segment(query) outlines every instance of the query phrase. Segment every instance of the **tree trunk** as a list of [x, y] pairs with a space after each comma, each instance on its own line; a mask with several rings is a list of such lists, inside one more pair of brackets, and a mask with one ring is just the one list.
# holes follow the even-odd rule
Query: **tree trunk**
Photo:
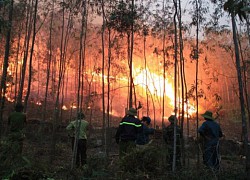
[[[177, 70], [178, 64], [178, 58], [177, 60], [178, 52], [178, 38], [177, 29], [177, 25], [176, 18], [177, 20], [178, 9], [177, 0], [172, 1], [174, 2], [175, 11], [174, 16], [174, 32], [175, 36], [174, 41], [174, 75], [174, 109], [175, 115], [177, 118], [177, 86], [178, 86], [177, 82], [177, 78], [178, 68]], [[174, 124], [174, 143], [173, 156], [172, 171], [175, 172], [176, 170], [176, 144], [177, 140], [176, 133], [176, 129], [177, 123], [175, 119]]]
[[1, 108], [0, 111], [0, 138], [1, 138], [3, 127], [3, 113], [5, 102], [6, 84], [7, 72], [9, 60], [10, 51], [11, 47], [11, 34], [12, 26], [13, 8], [14, 0], [11, 0], [10, 3], [9, 8], [9, 12], [8, 16], [9, 20], [8, 25], [9, 25], [7, 31], [6, 38], [5, 51], [3, 67], [1, 82], [1, 85], [0, 90], [1, 88], [0, 97]]
[[21, 49], [20, 45], [21, 47], [21, 35], [23, 27], [23, 22], [19, 28], [18, 35], [18, 39], [17, 50], [16, 55], [15, 70], [15, 81], [14, 96], [14, 100], [17, 101], [17, 96], [18, 88], [17, 84], [18, 86], [18, 72], [19, 64], [18, 66], [19, 62], [18, 64], [19, 57], [20, 47]]
[[235, 15], [232, 11], [231, 15], [233, 32], [233, 37], [235, 49], [235, 55], [237, 71], [238, 78], [239, 94], [241, 109], [242, 126], [243, 140], [244, 147], [246, 158], [246, 169], [247, 177], [250, 177], [250, 156], [249, 158], [250, 152], [249, 154], [248, 138], [247, 125], [246, 118], [245, 105], [244, 101], [243, 88], [242, 78], [241, 71], [241, 66], [239, 53], [239, 49], [237, 36], [236, 29]]
[[[166, 85], [166, 58], [165, 46], [166, 40], [166, 22], [162, 22], [164, 23], [163, 28], [163, 42], [162, 46], [163, 52], [163, 92], [162, 107], [162, 127], [164, 126], [164, 122], [165, 110], [165, 103]], [[163, 20], [165, 17], [165, 0], [163, 0], [163, 11], [164, 15], [163, 16]]]
[[56, 144], [56, 131], [58, 123], [59, 109], [59, 100], [61, 85], [62, 80], [63, 64], [63, 46], [64, 34], [64, 30], [65, 12], [65, 8], [63, 4], [62, 15], [62, 29], [61, 36], [60, 53], [59, 71], [58, 76], [58, 84], [56, 93], [56, 97], [54, 109], [53, 116], [53, 125], [52, 134], [51, 147], [50, 162], [52, 163], [53, 159], [54, 160]]
[[[183, 45], [182, 30], [182, 19], [181, 6], [181, 2], [182, 1], [178, 0], [179, 8], [179, 19], [178, 17], [179, 23], [179, 36], [180, 54], [180, 65], [181, 91], [181, 108], [182, 106], [181, 111], [180, 121], [182, 134], [183, 134], [184, 128], [184, 122], [185, 110], [186, 108], [187, 117], [188, 119], [188, 102], [186, 98], [187, 98], [186, 78], [185, 75], [185, 63], [183, 55], [183, 51], [184, 47]], [[183, 165], [185, 165], [185, 161], [184, 138], [181, 138], [181, 147], [182, 153]]]
[[30, 38], [32, 29], [32, 15], [33, 1], [29, 0], [29, 4], [27, 6], [27, 10], [26, 25], [25, 32], [24, 49], [24, 54], [22, 68], [20, 84], [17, 100], [17, 102], [22, 102], [23, 92], [25, 79], [26, 69], [27, 62], [29, 49]]
[[[82, 7], [83, 9], [81, 13], [82, 17], [81, 24], [80, 43], [79, 60], [78, 81], [77, 100], [77, 112], [82, 112], [83, 96], [84, 79], [83, 76], [84, 65], [85, 53], [86, 40], [87, 22], [87, 2], [85, 1], [86, 2], [82, 2]], [[71, 168], [72, 170], [75, 166], [77, 149], [77, 142], [79, 138], [80, 123], [76, 123], [75, 140], [74, 144], [72, 160]]]
[[[199, 109], [198, 90], [198, 82], [199, 66], [199, 17], [200, 9], [199, 4], [200, 4], [199, 0], [196, 0], [196, 32], [196, 46], [195, 50], [196, 66], [196, 74], [195, 83], [196, 81], [195, 88], [196, 105], [196, 136], [198, 140], [199, 135], [198, 131], [199, 125], [199, 121], [198, 117]], [[199, 146], [197, 146], [197, 166], [199, 166], [200, 162], [199, 150]]]
[[106, 124], [105, 107], [105, 81], [104, 77], [105, 73], [105, 37], [106, 19], [104, 5], [104, 0], [102, 0], [102, 19], [103, 23], [102, 28], [102, 108], [103, 112], [102, 129], [102, 137], [103, 137], [102, 141], [104, 144], [104, 151], [106, 155], [107, 153], [107, 143], [106, 128]]
[[28, 101], [30, 93], [31, 84], [32, 78], [32, 65], [33, 57], [34, 47], [36, 35], [36, 22], [37, 12], [38, 4], [38, 0], [36, 0], [35, 3], [34, 9], [33, 30], [32, 44], [31, 45], [30, 56], [29, 69], [29, 73], [28, 86], [26, 95], [24, 105], [24, 112], [26, 112], [27, 108]]
[[46, 84], [44, 100], [43, 111], [43, 121], [47, 120], [46, 119], [47, 103], [48, 91], [49, 85], [50, 73], [51, 69], [52, 55], [52, 31], [54, 15], [54, 0], [53, 0], [52, 5], [52, 9], [50, 22], [49, 33], [49, 57], [47, 61], [46, 79]]

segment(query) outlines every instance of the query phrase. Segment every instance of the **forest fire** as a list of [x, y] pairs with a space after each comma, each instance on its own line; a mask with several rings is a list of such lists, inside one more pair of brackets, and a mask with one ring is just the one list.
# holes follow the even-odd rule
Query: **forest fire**
[[64, 110], [68, 110], [68, 109], [65, 104], [64, 106], [63, 104], [62, 109]]
[[37, 100], [36, 105], [41, 106], [42, 104], [39, 100], [38, 102]]
[[[147, 95], [147, 91], [151, 96], [156, 96], [156, 98], [168, 97], [165, 99], [166, 103], [173, 109], [174, 109], [174, 103], [175, 99], [173, 83], [171, 83], [169, 79], [166, 76], [165, 83], [165, 93], [164, 90], [164, 77], [151, 72], [148, 68], [142, 70], [138, 68], [139, 69], [135, 69], [135, 75], [136, 73], [134, 80], [135, 85], [138, 85], [143, 88], [144, 93], [143, 94], [144, 99]], [[196, 111], [195, 107], [188, 101], [187, 103], [184, 103], [184, 110], [189, 116], [193, 115]], [[176, 100], [177, 104], [177, 110], [179, 105], [182, 101], [178, 96]]]
[[[249, 0], [202, 1], [118, 0], [107, 1], [93, 0], [88, 1], [68, 0], [59, 1], [37, 0], [0, 0], [0, 76], [1, 80], [0, 89], [0, 175], [1, 179], [131, 179], [208, 179], [249, 179], [250, 169], [249, 139], [250, 95], [250, 38], [249, 19], [250, 7]], [[130, 107], [137, 108], [129, 114], [136, 116], [142, 123], [127, 115]], [[178, 117], [178, 124], [175, 116], [171, 119], [171, 114]]]

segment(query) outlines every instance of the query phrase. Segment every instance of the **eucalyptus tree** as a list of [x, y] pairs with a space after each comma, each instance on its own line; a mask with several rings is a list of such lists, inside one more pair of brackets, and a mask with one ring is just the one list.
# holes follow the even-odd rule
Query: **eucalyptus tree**
[[34, 6], [33, 1], [34, 0], [30, 0], [23, 5], [27, 7], [26, 9], [26, 13], [25, 30], [25, 34], [23, 46], [23, 53], [24, 51], [23, 60], [21, 74], [19, 85], [18, 93], [17, 102], [22, 102], [23, 96], [24, 86], [26, 74], [26, 69], [29, 52], [30, 42], [32, 27], [32, 10]]
[[[194, 10], [191, 15], [192, 15], [192, 20], [191, 25], [195, 26], [196, 30], [195, 31], [195, 44], [192, 48], [191, 54], [190, 56], [193, 61], [194, 59], [196, 63], [195, 78], [195, 83], [194, 87], [196, 106], [196, 130], [197, 128], [196, 134], [197, 139], [199, 135], [199, 133], [198, 135], [199, 121], [198, 117], [199, 111], [199, 98], [201, 95], [199, 92], [198, 88], [201, 81], [199, 78], [199, 64], [201, 51], [200, 46], [200, 34], [201, 26], [204, 22], [206, 20], [205, 17], [207, 11], [207, 7], [204, 6], [205, 2], [200, 0], [195, 0], [191, 2], [194, 7]], [[197, 145], [197, 159], [198, 165], [200, 161], [199, 154], [199, 148]]]
[[61, 4], [62, 8], [62, 22], [61, 31], [60, 48], [60, 58], [59, 65], [58, 82], [57, 87], [55, 104], [54, 108], [53, 117], [53, 126], [52, 135], [51, 148], [50, 161], [51, 163], [54, 159], [56, 143], [56, 130], [58, 121], [59, 111], [59, 101], [60, 91], [63, 73], [63, 49], [64, 35], [65, 17], [65, 9], [66, 4], [64, 0], [63, 1]]
[[[137, 29], [135, 28], [138, 27], [135, 21], [139, 18], [137, 14], [137, 7], [134, 2], [134, 0], [132, 0], [131, 5], [130, 3], [126, 3], [123, 1], [119, 1], [118, 3], [109, 16], [108, 25], [110, 28], [115, 30], [121, 34], [121, 35], [125, 34], [127, 37], [127, 53], [129, 72], [129, 90], [128, 107], [132, 107], [133, 105], [133, 91], [134, 87], [133, 78], [133, 68], [132, 70], [133, 64], [133, 55], [134, 37], [134, 33]], [[135, 103], [134, 101], [135, 105], [136, 107], [136, 101]]]
[[[167, 21], [165, 20], [163, 20], [163, 40], [162, 44], [163, 56], [163, 80], [164, 78], [163, 85], [163, 92], [162, 109], [162, 128], [164, 124], [165, 108], [165, 98], [166, 88], [165, 90], [166, 84], [166, 66], [165, 68], [166, 64], [166, 53], [167, 53], [165, 49], [166, 43], [166, 35], [167, 31], [166, 33], [167, 24], [166, 26]], [[163, 19], [165, 19], [166, 13], [165, 7], [166, 5], [164, 0], [163, 1]]]
[[107, 153], [107, 139], [106, 124], [105, 107], [105, 81], [104, 77], [105, 71], [105, 30], [107, 22], [107, 19], [105, 9], [105, 4], [104, 0], [101, 1], [102, 17], [102, 38], [101, 36], [102, 42], [102, 75], [102, 110], [103, 108], [102, 127], [103, 131], [102, 132], [103, 137], [102, 141], [104, 142], [104, 151], [106, 155]]
[[[182, 11], [181, 0], [178, 0], [177, 5], [178, 3], [178, 17], [179, 39], [179, 50], [180, 70], [179, 70], [181, 85], [181, 97], [179, 97], [181, 100], [181, 108], [179, 114], [181, 115], [180, 118], [180, 123], [182, 134], [185, 134], [183, 133], [184, 129], [184, 121], [185, 113], [186, 113], [187, 121], [187, 137], [189, 137], [189, 108], [187, 92], [187, 87], [185, 69], [185, 62], [184, 55], [183, 53], [184, 49], [183, 30], [185, 33], [185, 28], [182, 21]], [[184, 142], [184, 138], [181, 138], [181, 141], [183, 161], [183, 162], [185, 166], [185, 157]], [[186, 108], [186, 112], [185, 111]]]
[[49, 56], [46, 63], [47, 66], [46, 71], [46, 84], [44, 97], [43, 112], [43, 121], [45, 121], [46, 117], [47, 106], [47, 102], [48, 94], [49, 84], [51, 69], [51, 65], [53, 53], [52, 48], [52, 33], [53, 27], [54, 15], [54, 11], [55, 1], [53, 0], [51, 6], [50, 18], [49, 25], [49, 32], [48, 47]]
[[[108, 127], [110, 126], [110, 80], [111, 52], [111, 27], [109, 26], [107, 26], [108, 20], [107, 13], [110, 13], [108, 12], [112, 7], [112, 3], [111, 1], [107, 1], [109, 5], [110, 6], [105, 6], [105, 2], [103, 0], [101, 1], [102, 17], [102, 35], [101, 40], [102, 38], [102, 93], [103, 97], [102, 101], [103, 109], [103, 133], [104, 151], [105, 153], [108, 157], [109, 152], [107, 144], [108, 143], [107, 134], [108, 133], [107, 128]], [[105, 99], [105, 85], [104, 81], [105, 81], [104, 77], [105, 73], [105, 34], [107, 28], [108, 30], [108, 63], [107, 82], [108, 86], [107, 93], [107, 113], [106, 112]], [[107, 114], [107, 118], [106, 115]]]
[[243, 137], [243, 141], [246, 158], [246, 165], [245, 163], [246, 171], [246, 177], [250, 177], [250, 152], [248, 142], [248, 134], [246, 117], [245, 104], [244, 94], [242, 78], [242, 69], [240, 56], [239, 51], [239, 40], [237, 36], [237, 31], [236, 16], [238, 16], [241, 21], [246, 20], [247, 16], [246, 15], [246, 11], [241, 11], [244, 6], [245, 1], [243, 0], [228, 0], [224, 5], [224, 10], [228, 12], [231, 16], [233, 34], [233, 38], [235, 51], [235, 58], [237, 71], [238, 81], [239, 91], [239, 95], [241, 110], [242, 129]]
[[32, 67], [34, 48], [36, 35], [37, 31], [36, 26], [37, 18], [38, 4], [38, 0], [35, 0], [34, 10], [33, 19], [33, 27], [32, 40], [30, 52], [29, 61], [29, 73], [28, 84], [27, 91], [24, 103], [24, 111], [26, 111], [29, 97], [30, 93], [31, 84], [32, 78]]
[[9, 59], [11, 44], [11, 36], [12, 26], [13, 8], [14, 0], [11, 0], [9, 5], [8, 14], [8, 24], [6, 34], [5, 52], [4, 57], [4, 61], [2, 73], [1, 79], [0, 90], [0, 110], [0, 138], [2, 133], [3, 115], [3, 111], [5, 103], [6, 84], [7, 71], [8, 67]]
[[[175, 0], [173, 0], [174, 6], [174, 10], [175, 10], [173, 19], [174, 23], [174, 34], [175, 32], [174, 41], [174, 111], [176, 118], [177, 116], [177, 86], [178, 86], [177, 82], [178, 64], [178, 45], [179, 47], [178, 41], [178, 37], [177, 30], [178, 32], [177, 26], [177, 22], [178, 6], [178, 2]], [[175, 172], [176, 168], [176, 145], [177, 139], [176, 135], [177, 131], [176, 127], [177, 125], [176, 119], [174, 122], [174, 133], [173, 156], [172, 171]]]
[[[88, 10], [88, 5], [89, 1], [82, 1], [84, 2], [79, 2], [75, 5], [77, 5], [80, 7], [79, 11], [81, 15], [81, 21], [80, 34], [79, 45], [80, 51], [79, 49], [78, 74], [78, 78], [77, 97], [77, 112], [82, 112], [83, 110], [82, 105], [83, 107], [83, 102], [84, 82], [84, 74], [85, 64], [86, 40], [87, 30]], [[71, 165], [71, 169], [73, 169], [75, 165], [76, 159], [77, 148], [77, 144], [79, 137], [80, 125], [81, 127], [81, 121], [77, 121], [75, 133], [75, 141], [73, 151], [72, 161]]]
[[23, 29], [25, 24], [24, 24], [26, 8], [24, 4], [24, 2], [20, 1], [17, 5], [16, 9], [15, 10], [15, 15], [16, 15], [15, 19], [17, 24], [15, 25], [19, 28], [14, 28], [17, 29], [17, 45], [15, 61], [15, 70], [14, 77], [15, 75], [14, 86], [14, 100], [17, 101], [18, 86], [19, 82], [17, 82], [21, 79], [19, 71], [20, 71], [19, 69], [20, 67], [19, 62], [22, 55], [22, 42], [21, 42], [23, 35]]

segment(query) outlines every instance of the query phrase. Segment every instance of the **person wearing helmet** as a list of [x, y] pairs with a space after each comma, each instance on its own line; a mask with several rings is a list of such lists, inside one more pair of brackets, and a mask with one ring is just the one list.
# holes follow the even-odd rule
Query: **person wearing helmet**
[[174, 151], [174, 137], [175, 139], [174, 130], [175, 126], [176, 128], [176, 164], [177, 166], [181, 166], [181, 139], [183, 138], [182, 133], [180, 126], [177, 125], [178, 121], [178, 120], [175, 115], [171, 115], [168, 119], [168, 120], [170, 123], [167, 127], [163, 128], [163, 136], [165, 143], [166, 141], [167, 149], [167, 160], [169, 168], [172, 168], [173, 159]]
[[[86, 163], [87, 157], [87, 152], [86, 154], [87, 148], [87, 133], [89, 129], [89, 121], [88, 123], [85, 119], [85, 115], [81, 112], [80, 111], [77, 115], [77, 120], [75, 120], [69, 123], [69, 124], [66, 128], [70, 137], [71, 137], [72, 143], [72, 150], [74, 149], [74, 145], [75, 141], [77, 138], [77, 143], [76, 150], [77, 148], [76, 155], [76, 165], [77, 167], [84, 166], [87, 162]], [[76, 138], [76, 134], [78, 137]], [[77, 131], [79, 129], [78, 133]], [[76, 128], [78, 127], [78, 129]]]
[[215, 120], [212, 115], [213, 115], [211, 111], [206, 111], [205, 113], [201, 115], [205, 120], [201, 126], [199, 127], [198, 131], [202, 138], [203, 142], [203, 162], [206, 166], [215, 170], [219, 170], [220, 163], [219, 152], [219, 138], [221, 138], [223, 136], [222, 131], [220, 126]]
[[153, 128], [148, 127], [150, 126], [151, 121], [150, 117], [143, 116], [141, 120], [142, 125], [142, 129], [143, 129], [141, 133], [138, 134], [136, 142], [137, 145], [144, 145], [149, 143], [149, 136], [153, 134], [154, 134], [155, 129]]

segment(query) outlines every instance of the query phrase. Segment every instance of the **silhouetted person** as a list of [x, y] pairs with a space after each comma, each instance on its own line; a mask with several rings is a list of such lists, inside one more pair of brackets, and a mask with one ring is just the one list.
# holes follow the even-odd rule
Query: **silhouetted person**
[[8, 118], [9, 139], [13, 144], [11, 145], [15, 147], [12, 148], [16, 151], [17, 154], [22, 154], [23, 145], [23, 141], [25, 136], [23, 131], [26, 124], [26, 114], [23, 113], [23, 106], [21, 103], [17, 103], [15, 106], [15, 111], [10, 114]]
[[84, 114], [80, 112], [78, 115], [77, 120], [70, 122], [69, 124], [66, 128], [71, 138], [72, 142], [72, 150], [74, 149], [75, 137], [76, 128], [78, 127], [79, 132], [77, 144], [76, 148], [76, 165], [77, 167], [85, 165], [87, 162], [87, 132], [89, 128], [89, 123], [85, 120], [85, 116]]
[[142, 126], [142, 131], [138, 134], [136, 142], [137, 145], [144, 145], [149, 143], [149, 135], [155, 134], [154, 133], [155, 129], [153, 128], [151, 128], [149, 127], [151, 122], [151, 118], [149, 117], [143, 116], [141, 120]]
[[174, 123], [176, 120], [176, 164], [177, 166], [181, 166], [181, 138], [183, 137], [182, 134], [181, 129], [177, 124], [177, 119], [175, 115], [171, 115], [168, 119], [170, 123], [171, 124], [164, 128], [163, 129], [163, 137], [166, 143], [167, 147], [168, 154], [167, 159], [168, 164], [169, 168], [172, 168], [173, 159], [174, 151], [174, 133], [175, 123]]
[[122, 158], [122, 157], [130, 152], [136, 147], [136, 141], [138, 133], [140, 133], [142, 130], [142, 125], [140, 121], [136, 116], [137, 116], [137, 110], [133, 108], [130, 108], [126, 113], [126, 115], [121, 121], [117, 130], [115, 137], [116, 139], [116, 143], [120, 144], [119, 145], [119, 157]]
[[204, 143], [203, 154], [203, 161], [206, 166], [216, 170], [218, 170], [220, 165], [219, 150], [219, 138], [223, 136], [222, 131], [219, 124], [216, 122], [212, 115], [212, 112], [208, 111], [204, 112], [206, 113], [200, 115], [204, 117], [205, 121], [198, 130], [198, 131], [203, 139]]

